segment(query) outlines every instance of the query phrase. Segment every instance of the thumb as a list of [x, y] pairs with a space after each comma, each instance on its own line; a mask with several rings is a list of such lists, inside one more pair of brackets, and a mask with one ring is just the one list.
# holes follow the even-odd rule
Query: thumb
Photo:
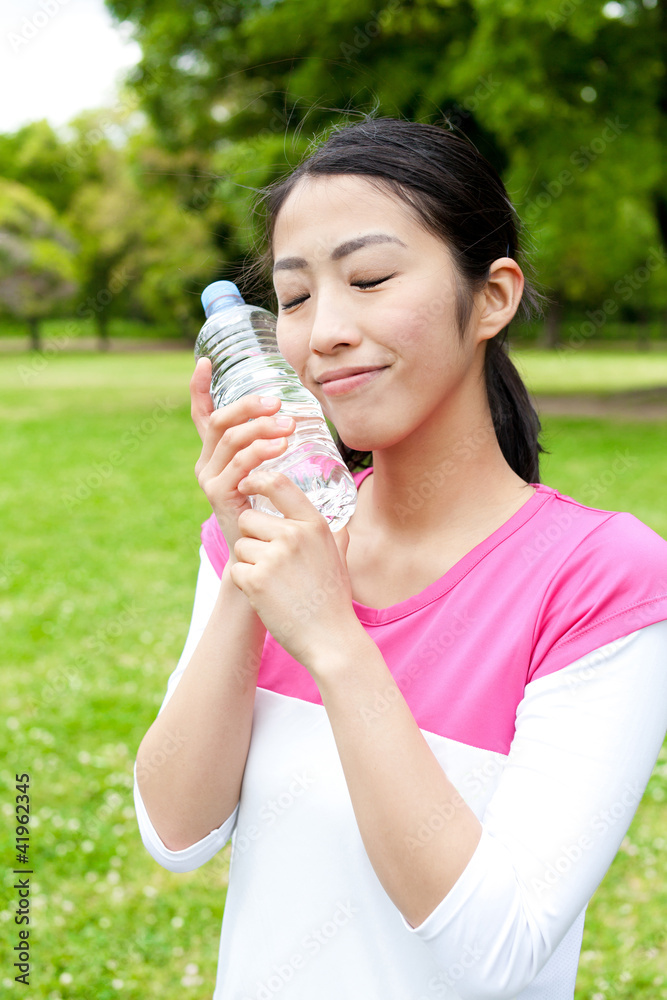
[[199, 358], [190, 382], [191, 402], [191, 417], [203, 442], [210, 415], [215, 409], [210, 393], [212, 365], [209, 358]]

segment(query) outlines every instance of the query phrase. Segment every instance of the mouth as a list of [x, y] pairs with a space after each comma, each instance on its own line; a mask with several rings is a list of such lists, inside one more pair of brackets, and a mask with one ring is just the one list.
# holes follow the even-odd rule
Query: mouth
[[386, 372], [388, 365], [386, 367], [364, 370], [358, 372], [347, 376], [339, 377], [329, 375], [326, 381], [322, 382], [322, 390], [326, 396], [335, 396], [344, 394], [366, 385], [380, 377], [385, 370]]

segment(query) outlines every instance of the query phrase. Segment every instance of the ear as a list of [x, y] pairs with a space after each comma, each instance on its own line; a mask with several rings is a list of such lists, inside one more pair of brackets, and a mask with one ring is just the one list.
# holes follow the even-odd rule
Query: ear
[[518, 264], [509, 257], [496, 259], [491, 266], [486, 286], [478, 294], [475, 301], [476, 333], [478, 341], [490, 339], [508, 325], [518, 309], [524, 285], [524, 276]]

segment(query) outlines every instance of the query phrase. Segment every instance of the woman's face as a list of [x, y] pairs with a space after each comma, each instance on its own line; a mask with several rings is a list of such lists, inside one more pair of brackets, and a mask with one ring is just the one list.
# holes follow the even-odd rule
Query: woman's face
[[[316, 398], [348, 447], [371, 451], [397, 443], [426, 421], [445, 418], [448, 404], [466, 379], [480, 375], [475, 360], [475, 337], [467, 337], [461, 346], [455, 320], [455, 275], [448, 248], [442, 241], [426, 231], [403, 201], [356, 175], [303, 178], [290, 193], [277, 217], [274, 233], [274, 280], [279, 306], [277, 333], [280, 351]], [[379, 368], [374, 374], [324, 382], [322, 377], [342, 368]]]

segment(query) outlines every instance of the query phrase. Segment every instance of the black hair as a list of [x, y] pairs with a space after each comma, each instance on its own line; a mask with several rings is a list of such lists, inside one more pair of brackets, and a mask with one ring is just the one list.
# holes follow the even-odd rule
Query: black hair
[[[491, 264], [500, 257], [511, 257], [519, 262], [519, 219], [498, 173], [469, 140], [443, 127], [389, 118], [373, 118], [337, 128], [286, 177], [266, 188], [261, 195], [266, 214], [267, 264], [270, 259], [275, 220], [284, 202], [300, 178], [316, 175], [360, 175], [384, 189], [390, 189], [412, 208], [426, 229], [444, 241], [453, 257], [457, 286], [455, 315], [460, 338], [465, 338], [475, 295], [487, 282]], [[545, 450], [537, 440], [542, 427], [527, 390], [507, 351], [507, 326], [486, 343], [484, 374], [490, 410], [500, 449], [513, 471], [528, 483], [539, 483], [539, 454]], [[517, 312], [525, 319], [542, 311], [544, 295], [527, 279]], [[351, 472], [369, 466], [373, 453], [349, 449], [336, 433], [336, 443]]]

